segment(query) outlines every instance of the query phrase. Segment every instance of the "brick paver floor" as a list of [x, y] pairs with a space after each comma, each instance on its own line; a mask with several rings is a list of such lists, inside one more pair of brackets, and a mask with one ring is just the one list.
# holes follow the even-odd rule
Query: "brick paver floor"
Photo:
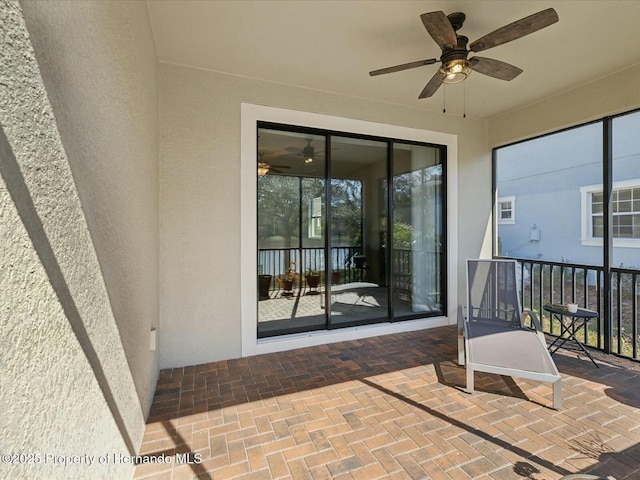
[[161, 371], [140, 454], [169, 462], [138, 465], [135, 478], [180, 479], [435, 479], [556, 479], [575, 472], [613, 476], [617, 479], [640, 479], [640, 364], [600, 354], [595, 357], [602, 368], [596, 369], [589, 360], [561, 350], [555, 357], [563, 378], [563, 410], [552, 410], [550, 384], [488, 374], [476, 373], [476, 393], [463, 393], [464, 369], [456, 365], [456, 340], [454, 327], [442, 327], [429, 330], [391, 335]]

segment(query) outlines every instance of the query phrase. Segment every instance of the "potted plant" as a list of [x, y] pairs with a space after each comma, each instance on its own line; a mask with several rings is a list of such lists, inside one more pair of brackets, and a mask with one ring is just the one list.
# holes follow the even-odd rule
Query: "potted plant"
[[272, 279], [272, 275], [264, 274], [262, 266], [261, 264], [258, 269], [258, 284], [259, 300], [264, 300], [270, 298], [269, 293], [271, 286]]
[[306, 279], [307, 286], [312, 289], [317, 289], [319, 284], [320, 278], [320, 271], [314, 268], [308, 268], [305, 275]]
[[342, 270], [337, 269], [332, 271], [331, 281], [333, 285], [336, 285], [340, 283], [341, 278]]
[[295, 261], [291, 261], [289, 266], [284, 274], [278, 276], [277, 281], [282, 287], [285, 293], [285, 294], [292, 295], [291, 291], [293, 290], [294, 283], [298, 276], [298, 274], [295, 269], [296, 263]]

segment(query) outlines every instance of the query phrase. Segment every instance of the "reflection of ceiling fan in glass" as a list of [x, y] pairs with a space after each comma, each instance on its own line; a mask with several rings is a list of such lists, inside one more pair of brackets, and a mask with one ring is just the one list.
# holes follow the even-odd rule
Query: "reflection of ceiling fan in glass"
[[257, 171], [259, 176], [263, 176], [270, 173], [282, 173], [282, 169], [287, 169], [291, 167], [284, 165], [271, 165], [264, 161], [263, 157], [265, 152], [259, 152], [260, 159], [258, 162], [258, 167]]
[[297, 157], [303, 158], [304, 163], [308, 164], [313, 163], [317, 155], [325, 153], [321, 151], [316, 152], [314, 147], [311, 145], [312, 139], [305, 139], [307, 145], [302, 148], [294, 147], [288, 147], [284, 149], [288, 152], [295, 153]]

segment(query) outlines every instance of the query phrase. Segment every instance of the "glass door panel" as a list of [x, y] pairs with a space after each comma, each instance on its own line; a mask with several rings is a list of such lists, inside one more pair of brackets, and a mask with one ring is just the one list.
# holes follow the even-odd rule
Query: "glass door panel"
[[324, 151], [325, 137], [315, 135], [261, 128], [258, 132], [258, 179], [257, 190], [258, 212], [258, 336], [262, 337], [325, 328], [326, 322], [323, 277], [325, 262], [325, 252], [326, 211], [324, 198], [326, 165]]
[[332, 275], [330, 325], [361, 324], [388, 320], [388, 300], [387, 296], [385, 239], [387, 205], [380, 193], [381, 181], [386, 187], [388, 147], [386, 142], [332, 136], [331, 143], [330, 224], [331, 231], [330, 248]]
[[391, 250], [391, 270], [393, 301], [393, 315], [395, 319], [418, 314], [441, 314], [443, 310], [442, 279], [444, 261], [443, 216], [443, 170], [441, 150], [439, 148], [395, 143], [393, 153], [393, 163], [392, 202], [393, 206]]

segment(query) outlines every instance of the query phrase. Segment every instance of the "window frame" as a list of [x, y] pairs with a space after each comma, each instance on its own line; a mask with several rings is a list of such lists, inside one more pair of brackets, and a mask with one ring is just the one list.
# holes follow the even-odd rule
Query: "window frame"
[[[512, 225], [516, 223], [516, 196], [507, 196], [505, 197], [500, 197], [497, 199], [496, 208], [497, 223], [501, 225]], [[503, 218], [502, 215], [503, 211], [506, 211], [502, 209], [502, 203], [507, 203], [505, 202], [509, 202], [511, 206], [510, 209], [511, 213], [511, 217], [507, 219]]]
[[[581, 244], [587, 246], [596, 246], [601, 247], [603, 244], [603, 237], [597, 237], [593, 235], [593, 219], [594, 215], [592, 207], [593, 207], [592, 196], [596, 193], [603, 193], [603, 183], [581, 186], [580, 188], [581, 204]], [[612, 183], [612, 194], [621, 190], [626, 190], [640, 188], [640, 178], [635, 178]], [[614, 247], [627, 248], [640, 248], [640, 238], [635, 238], [619, 237], [613, 236], [612, 240]], [[619, 213], [614, 211], [611, 213], [612, 219]], [[632, 210], [629, 214], [638, 214], [640, 211], [636, 212]], [[612, 207], [616, 201], [612, 199]]]

